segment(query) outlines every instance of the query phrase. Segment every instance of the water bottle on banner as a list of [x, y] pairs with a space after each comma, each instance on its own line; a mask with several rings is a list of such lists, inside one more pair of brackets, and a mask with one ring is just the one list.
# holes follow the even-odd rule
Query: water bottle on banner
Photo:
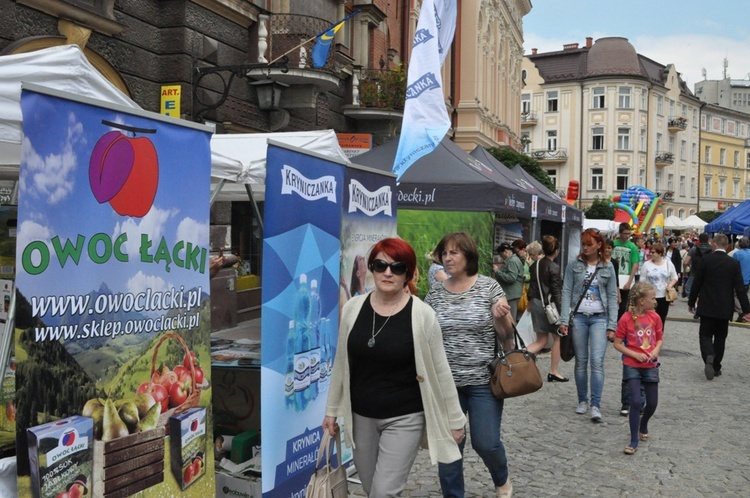
[[308, 319], [310, 311], [310, 295], [307, 283], [307, 278], [306, 274], [301, 274], [299, 278], [299, 284], [295, 309], [296, 344], [294, 360], [295, 366], [294, 388], [295, 394], [295, 406], [297, 411], [304, 411], [309, 403], [307, 394], [306, 392], [310, 385], [310, 358], [309, 354], [310, 346], [309, 323]]
[[286, 367], [284, 391], [285, 393], [285, 405], [287, 409], [291, 409], [295, 407], [295, 356], [297, 340], [295, 322], [294, 320], [290, 320], [286, 343]]
[[310, 383], [307, 392], [307, 396], [308, 402], [317, 399], [319, 388], [318, 384], [320, 377], [320, 338], [319, 325], [321, 312], [320, 299], [317, 280], [312, 279], [310, 283], [310, 305], [308, 319], [308, 327], [307, 332], [309, 336], [309, 340], [310, 348], [309, 352], [310, 370]]

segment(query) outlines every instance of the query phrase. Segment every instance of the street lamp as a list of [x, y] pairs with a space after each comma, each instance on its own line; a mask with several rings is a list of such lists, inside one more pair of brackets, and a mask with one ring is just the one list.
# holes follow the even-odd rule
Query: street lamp
[[249, 84], [256, 89], [259, 109], [263, 111], [276, 111], [280, 110], [280, 101], [282, 90], [289, 87], [289, 85], [269, 79], [264, 80], [254, 81]]

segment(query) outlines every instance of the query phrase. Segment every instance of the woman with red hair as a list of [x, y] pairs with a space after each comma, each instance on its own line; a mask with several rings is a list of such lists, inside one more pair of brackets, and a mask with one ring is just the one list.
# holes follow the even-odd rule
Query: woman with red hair
[[352, 297], [343, 307], [336, 354], [330, 384], [323, 429], [334, 435], [338, 430], [337, 417], [344, 418], [346, 442], [353, 447], [354, 461], [367, 496], [371, 498], [401, 496], [425, 431], [427, 436], [429, 453], [433, 464], [452, 462], [461, 458], [457, 443], [463, 440], [465, 420], [443, 346], [441, 330], [433, 309], [414, 296], [413, 279], [417, 264], [416, 255], [410, 245], [401, 239], [387, 237], [371, 248], [367, 266], [374, 276], [375, 288], [371, 293]]
[[604, 359], [608, 338], [613, 338], [617, 327], [618, 309], [617, 295], [618, 289], [617, 275], [612, 264], [605, 255], [606, 243], [597, 229], [587, 229], [581, 235], [581, 252], [577, 259], [567, 266], [563, 283], [559, 331], [560, 335], [567, 335], [571, 319], [573, 326], [573, 342], [575, 349], [575, 379], [578, 397], [577, 414], [587, 414], [589, 407], [588, 388], [589, 384], [588, 371], [589, 363], [591, 368], [591, 375], [590, 379], [591, 393], [590, 403], [591, 411], [590, 417], [593, 422], [601, 422], [602, 416], [600, 408], [604, 379]]

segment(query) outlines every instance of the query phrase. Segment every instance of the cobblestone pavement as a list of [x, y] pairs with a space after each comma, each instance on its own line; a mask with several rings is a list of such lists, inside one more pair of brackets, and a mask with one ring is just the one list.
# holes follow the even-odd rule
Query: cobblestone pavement
[[[567, 383], [546, 383], [550, 357], [543, 354], [538, 363], [545, 381], [543, 388], [536, 393], [506, 401], [502, 425], [502, 439], [506, 448], [515, 497], [566, 496], [604, 497], [645, 496], [684, 497], [713, 496], [737, 497], [750, 496], [750, 368], [750, 326], [731, 323], [721, 377], [706, 381], [698, 344], [698, 322], [689, 314], [685, 298], [671, 306], [665, 329], [658, 408], [649, 425], [650, 441], [641, 442], [636, 455], [626, 456], [622, 450], [629, 441], [628, 417], [620, 416], [621, 363], [619, 354], [609, 344], [605, 360], [605, 383], [602, 402], [603, 422], [598, 424], [591, 422], [588, 415], [576, 415], [577, 396], [573, 376], [574, 362], [564, 363], [559, 371], [572, 380]], [[426, 451], [422, 450], [417, 457], [404, 497], [441, 497], [436, 467], [431, 466]], [[466, 497], [496, 497], [489, 475], [479, 457], [467, 444], [465, 459]], [[365, 496], [360, 486], [350, 485], [351, 496]]]

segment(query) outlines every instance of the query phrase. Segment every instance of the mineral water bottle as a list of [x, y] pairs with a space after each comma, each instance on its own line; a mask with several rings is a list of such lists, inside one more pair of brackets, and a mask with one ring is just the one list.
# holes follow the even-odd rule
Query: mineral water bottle
[[305, 274], [301, 274], [299, 280], [299, 284], [295, 314], [296, 340], [295, 355], [294, 359], [295, 367], [294, 389], [295, 393], [295, 406], [297, 411], [305, 411], [309, 402], [309, 396], [306, 392], [310, 385], [310, 335], [308, 331], [309, 327], [308, 319], [310, 310], [310, 296], [307, 284], [307, 278]]
[[285, 394], [285, 405], [287, 409], [291, 409], [295, 407], [295, 390], [294, 386], [295, 372], [295, 350], [297, 341], [296, 334], [296, 329], [294, 320], [290, 320], [288, 333], [286, 343], [286, 366], [284, 392]]
[[310, 370], [310, 382], [307, 393], [308, 400], [311, 401], [317, 399], [319, 389], [318, 382], [320, 378], [320, 360], [321, 356], [320, 349], [320, 334], [319, 330], [320, 316], [320, 303], [317, 280], [310, 281], [310, 308], [307, 332], [309, 336], [309, 340], [310, 348], [309, 352]]

